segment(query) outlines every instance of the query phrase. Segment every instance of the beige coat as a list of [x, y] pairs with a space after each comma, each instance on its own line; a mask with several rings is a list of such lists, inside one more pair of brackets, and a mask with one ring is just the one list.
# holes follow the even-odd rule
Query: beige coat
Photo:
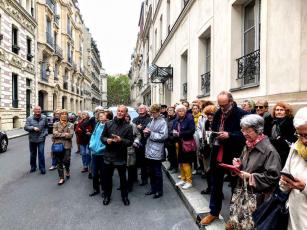
[[[63, 143], [65, 149], [71, 149], [72, 147], [72, 139], [74, 132], [74, 126], [73, 124], [68, 122], [66, 126], [62, 126], [60, 122], [57, 122], [53, 124], [53, 143]], [[67, 135], [64, 134], [67, 133]]]

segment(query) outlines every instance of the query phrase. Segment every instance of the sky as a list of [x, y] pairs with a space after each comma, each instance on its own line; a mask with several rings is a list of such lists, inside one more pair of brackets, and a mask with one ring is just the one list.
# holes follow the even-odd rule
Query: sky
[[78, 0], [80, 9], [85, 25], [89, 28], [92, 35], [97, 44], [101, 57], [103, 67], [106, 71], [106, 73], [112, 75], [122, 73], [124, 74], [129, 72], [131, 61], [131, 55], [136, 43], [138, 30], [138, 23], [142, 0]]

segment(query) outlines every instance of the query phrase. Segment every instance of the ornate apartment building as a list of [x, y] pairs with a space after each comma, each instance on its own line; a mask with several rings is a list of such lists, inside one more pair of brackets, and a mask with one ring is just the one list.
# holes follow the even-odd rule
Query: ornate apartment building
[[35, 104], [36, 94], [36, 77], [35, 73], [36, 59], [36, 33], [37, 23], [35, 19], [35, 0], [23, 0], [19, 1], [13, 0], [0, 0], [0, 130], [7, 130], [22, 127], [25, 122], [26, 116], [30, 114], [31, 105]]
[[[141, 6], [139, 25], [139, 32], [135, 52], [132, 57], [132, 65], [130, 73], [133, 103], [154, 103], [173, 104], [181, 100], [191, 101], [197, 98], [207, 99], [215, 101], [218, 93], [222, 90], [228, 90], [232, 92], [236, 101], [240, 102], [248, 98], [256, 100], [265, 98], [272, 104], [280, 100], [288, 102], [296, 107], [307, 105], [307, 2], [303, 0], [290, 1], [286, 0], [275, 1], [255, 0], [225, 0], [221, 1], [207, 0], [145, 0]], [[151, 95], [149, 101], [144, 95]], [[146, 85], [149, 78], [150, 88]]]

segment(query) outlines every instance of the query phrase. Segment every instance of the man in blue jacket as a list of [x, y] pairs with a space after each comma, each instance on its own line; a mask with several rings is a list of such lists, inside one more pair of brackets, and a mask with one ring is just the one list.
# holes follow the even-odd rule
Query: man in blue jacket
[[213, 141], [213, 145], [210, 165], [211, 169], [211, 178], [212, 184], [210, 202], [210, 214], [201, 220], [201, 225], [208, 225], [218, 218], [222, 207], [223, 191], [223, 182], [226, 171], [222, 168], [218, 167], [218, 163], [222, 162], [228, 164], [232, 164], [232, 158], [240, 156], [245, 144], [245, 139], [241, 131], [240, 122], [241, 118], [248, 113], [237, 107], [236, 103], [233, 100], [232, 94], [226, 91], [223, 91], [218, 94], [218, 103], [220, 107], [214, 116], [212, 127], [212, 131], [216, 132], [216, 135]]
[[39, 169], [42, 175], [46, 173], [45, 164], [44, 148], [45, 146], [45, 139], [48, 134], [48, 121], [46, 116], [41, 114], [41, 107], [36, 105], [33, 111], [34, 113], [33, 115], [28, 117], [26, 121], [26, 123], [24, 129], [29, 132], [29, 136], [30, 158], [30, 164], [31, 168], [30, 173], [35, 172], [37, 168], [36, 161], [37, 151], [38, 153], [38, 157]]

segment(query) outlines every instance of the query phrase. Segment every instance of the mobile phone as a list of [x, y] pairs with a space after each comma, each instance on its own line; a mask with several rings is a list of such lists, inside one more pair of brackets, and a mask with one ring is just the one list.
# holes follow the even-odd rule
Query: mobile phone
[[281, 171], [280, 174], [287, 177], [292, 180], [295, 181], [296, 181], [292, 174], [285, 172]]

